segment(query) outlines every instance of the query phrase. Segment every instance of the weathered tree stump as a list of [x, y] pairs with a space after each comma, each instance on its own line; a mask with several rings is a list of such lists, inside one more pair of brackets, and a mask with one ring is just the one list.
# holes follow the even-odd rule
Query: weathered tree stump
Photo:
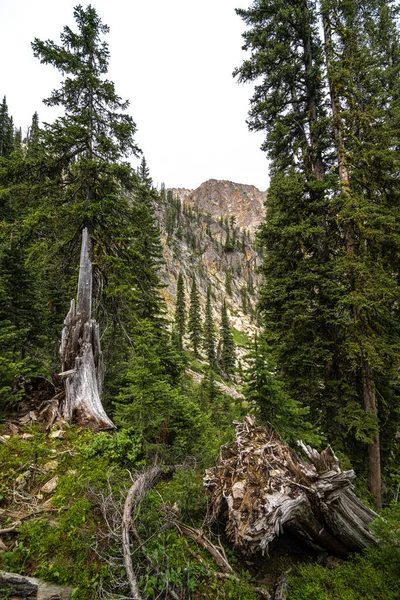
[[65, 319], [60, 350], [62, 365], [61, 377], [65, 377], [65, 397], [59, 407], [60, 416], [69, 422], [74, 421], [98, 430], [103, 429], [115, 429], [114, 425], [105, 412], [101, 402], [104, 374], [104, 365], [100, 341], [99, 326], [91, 317], [92, 291], [92, 264], [90, 258], [90, 238], [86, 227], [82, 233], [82, 240], [77, 301], [72, 300], [70, 309]]
[[362, 503], [353, 490], [354, 471], [342, 471], [331, 447], [320, 453], [300, 442], [300, 446], [309, 462], [305, 461], [284, 442], [269, 428], [256, 426], [254, 417], [248, 416], [243, 423], [236, 423], [236, 442], [231, 446], [221, 447], [219, 465], [208, 470], [204, 479], [204, 485], [208, 488], [211, 498], [209, 518], [211, 522], [220, 519], [226, 520], [226, 533], [242, 551], [249, 553], [258, 551], [267, 552], [269, 544], [286, 531], [296, 532], [311, 548], [343, 556], [376, 543], [368, 524], [378, 516]]

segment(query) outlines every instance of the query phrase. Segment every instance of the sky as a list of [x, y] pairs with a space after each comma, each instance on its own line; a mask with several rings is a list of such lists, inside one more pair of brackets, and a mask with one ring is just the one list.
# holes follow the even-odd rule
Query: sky
[[[105, 38], [109, 46], [111, 58], [108, 78], [114, 82], [118, 94], [130, 103], [128, 111], [138, 126], [136, 142], [143, 151], [155, 184], [193, 189], [208, 179], [225, 179], [238, 183], [254, 185], [264, 191], [268, 185], [268, 164], [265, 154], [259, 149], [265, 135], [261, 132], [248, 132], [246, 121], [252, 89], [250, 84], [239, 84], [232, 78], [232, 71], [243, 62], [246, 55], [242, 48], [245, 25], [234, 9], [249, 6], [252, 0], [116, 0], [92, 0], [91, 5], [95, 7], [103, 22], [110, 26], [110, 32]], [[60, 110], [46, 107], [41, 103], [61, 81], [63, 75], [50, 65], [42, 65], [33, 55], [30, 43], [36, 37], [42, 40], [50, 39], [57, 43], [64, 24], [76, 29], [72, 11], [78, 0], [0, 0], [0, 98], [6, 95], [8, 107], [16, 125], [26, 131], [34, 112], [38, 111], [41, 121], [53, 122]]]

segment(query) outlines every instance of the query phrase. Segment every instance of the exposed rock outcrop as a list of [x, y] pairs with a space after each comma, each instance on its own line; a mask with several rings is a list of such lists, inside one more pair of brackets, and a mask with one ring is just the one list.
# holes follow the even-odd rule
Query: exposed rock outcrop
[[265, 208], [266, 192], [262, 192], [254, 186], [236, 183], [230, 181], [211, 179], [201, 184], [196, 190], [188, 190], [180, 188], [173, 188], [172, 191], [183, 202], [193, 207], [197, 205], [202, 212], [211, 214], [217, 221], [220, 216], [227, 217], [235, 216], [238, 227], [249, 229], [253, 234], [261, 222], [265, 214]]

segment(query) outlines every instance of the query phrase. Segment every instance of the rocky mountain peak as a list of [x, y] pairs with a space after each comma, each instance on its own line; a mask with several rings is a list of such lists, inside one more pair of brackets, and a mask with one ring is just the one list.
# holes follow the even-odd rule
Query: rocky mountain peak
[[212, 215], [215, 219], [235, 217], [236, 225], [240, 228], [247, 229], [252, 232], [256, 230], [264, 217], [265, 211], [264, 205], [266, 198], [266, 192], [262, 192], [252, 185], [240, 184], [225, 180], [211, 179], [201, 184], [196, 190], [189, 190], [181, 188], [173, 188], [172, 193], [188, 206], [195, 208], [206, 214]]

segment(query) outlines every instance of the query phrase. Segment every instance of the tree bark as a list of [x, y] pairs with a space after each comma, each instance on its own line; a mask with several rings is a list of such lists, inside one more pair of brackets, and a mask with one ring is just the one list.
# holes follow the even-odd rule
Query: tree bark
[[74, 421], [97, 430], [116, 428], [105, 412], [101, 402], [104, 374], [104, 365], [100, 341], [99, 326], [91, 317], [92, 287], [92, 266], [90, 258], [91, 244], [87, 228], [82, 231], [82, 240], [78, 286], [77, 303], [72, 300], [70, 310], [65, 318], [60, 351], [62, 363], [62, 375], [67, 375], [65, 382], [65, 400], [61, 403], [59, 411], [62, 418], [69, 422]]
[[374, 495], [377, 508], [381, 508], [382, 504], [381, 479], [380, 450], [380, 441], [378, 425], [378, 416], [375, 390], [370, 365], [366, 359], [363, 364], [362, 381], [364, 405], [365, 412], [373, 414], [377, 424], [377, 430], [373, 436], [371, 442], [368, 446], [368, 485], [369, 489]]

